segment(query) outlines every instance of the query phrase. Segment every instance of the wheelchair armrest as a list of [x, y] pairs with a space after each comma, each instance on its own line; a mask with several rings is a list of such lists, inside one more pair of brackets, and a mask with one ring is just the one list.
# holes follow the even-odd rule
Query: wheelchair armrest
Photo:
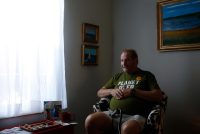
[[156, 124], [157, 122], [158, 124], [162, 115], [163, 117], [164, 112], [165, 113], [167, 105], [167, 99], [168, 99], [167, 95], [163, 92], [162, 91], [163, 97], [163, 98], [161, 102], [153, 107], [153, 108], [150, 112], [147, 119], [147, 124], [153, 126], [157, 125]]
[[146, 126], [149, 126], [147, 127], [152, 129], [151, 130], [156, 134], [164, 133], [163, 132], [164, 121], [167, 104], [167, 102], [168, 98], [167, 95], [163, 92], [163, 98], [161, 102], [153, 107], [153, 108], [150, 112], [147, 119], [146, 124]]
[[109, 110], [110, 98], [106, 97], [107, 98], [101, 98], [97, 103], [93, 105], [93, 108], [94, 112], [103, 111], [108, 111]]
[[146, 123], [147, 125], [156, 126], [159, 121], [161, 114], [161, 110], [162, 110], [160, 105], [156, 105], [150, 112], [147, 118], [147, 122]]

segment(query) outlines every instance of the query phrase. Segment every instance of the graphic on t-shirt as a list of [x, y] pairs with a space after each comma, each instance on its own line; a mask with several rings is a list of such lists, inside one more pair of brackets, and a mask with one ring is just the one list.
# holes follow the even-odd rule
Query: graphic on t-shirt
[[117, 85], [118, 87], [118, 89], [129, 89], [127, 88], [133, 89], [135, 86], [136, 85], [142, 80], [142, 77], [140, 76], [138, 76], [137, 75], [136, 80], [129, 80], [123, 81], [119, 81]]

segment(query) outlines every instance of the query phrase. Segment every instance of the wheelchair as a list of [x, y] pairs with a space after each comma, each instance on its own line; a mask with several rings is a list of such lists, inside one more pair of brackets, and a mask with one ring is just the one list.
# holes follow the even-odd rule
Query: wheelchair
[[[148, 115], [147, 120], [145, 124], [144, 129], [142, 133], [143, 134], [163, 134], [164, 132], [164, 124], [166, 111], [167, 105], [168, 96], [163, 92], [162, 91], [163, 97], [161, 102], [154, 105], [154, 106]], [[109, 110], [109, 106], [110, 98], [101, 98], [97, 103], [93, 105], [93, 108], [94, 112], [104, 111], [108, 111]]]

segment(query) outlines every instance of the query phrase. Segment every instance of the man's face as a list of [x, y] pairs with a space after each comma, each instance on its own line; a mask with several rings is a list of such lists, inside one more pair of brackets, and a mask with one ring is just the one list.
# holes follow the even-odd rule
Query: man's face
[[138, 64], [137, 58], [133, 58], [129, 53], [125, 52], [124, 51], [121, 55], [121, 65], [124, 72], [131, 73], [135, 71], [136, 71], [137, 67], [137, 62]]

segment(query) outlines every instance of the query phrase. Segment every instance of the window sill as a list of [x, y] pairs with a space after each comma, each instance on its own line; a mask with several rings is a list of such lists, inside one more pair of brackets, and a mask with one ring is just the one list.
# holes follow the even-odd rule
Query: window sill
[[30, 114], [21, 116], [13, 117], [8, 118], [0, 119], [0, 130], [7, 128], [10, 128], [15, 126], [19, 126], [23, 124], [36, 122], [40, 121], [44, 119], [44, 117], [43, 113], [36, 113], [34, 114]]

